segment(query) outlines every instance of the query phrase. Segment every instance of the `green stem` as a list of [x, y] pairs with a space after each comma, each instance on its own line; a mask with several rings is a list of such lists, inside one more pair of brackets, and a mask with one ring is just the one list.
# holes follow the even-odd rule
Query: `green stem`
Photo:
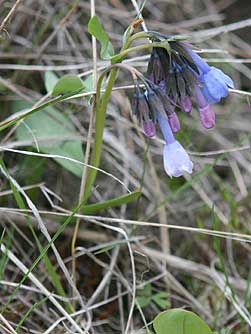
[[138, 39], [147, 38], [153, 37], [151, 36], [153, 35], [147, 32], [140, 32], [138, 33], [137, 33], [128, 38], [127, 42], [125, 44], [122, 49], [123, 50], [128, 49], [132, 43], [134, 41]]
[[[98, 81], [97, 85], [96, 94], [96, 98], [94, 104], [96, 100], [96, 120], [95, 131], [94, 144], [92, 152], [91, 165], [96, 168], [100, 167], [99, 166], [102, 147], [104, 127], [105, 123], [106, 112], [113, 86], [114, 85], [119, 68], [112, 67], [106, 69], [101, 75]], [[140, 32], [140, 33], [133, 35], [122, 49], [121, 52], [112, 59], [114, 63], [118, 63], [122, 61], [125, 56], [130, 53], [144, 49], [155, 47], [162, 47], [168, 49], [168, 45], [167, 41], [156, 42], [147, 44], [144, 44], [130, 48], [129, 47], [133, 41], [139, 38], [146, 38], [150, 35], [144, 32]], [[97, 173], [97, 169], [90, 168], [88, 172], [84, 195], [83, 202], [86, 203], [91, 194], [91, 190], [96, 178]], [[110, 71], [110, 73], [107, 85], [104, 93], [100, 98], [100, 92], [103, 79], [108, 71]]]
[[155, 42], [151, 43], [143, 44], [133, 47], [123, 50], [118, 54], [116, 55], [111, 59], [113, 63], [116, 63], [121, 61], [127, 54], [145, 49], [156, 47], [160, 47], [165, 48], [169, 53], [169, 46], [167, 41], [164, 41], [160, 42]]
[[[94, 167], [98, 167], [99, 165], [102, 146], [103, 136], [105, 121], [106, 111], [112, 89], [117, 76], [118, 68], [112, 68], [110, 74], [106, 89], [102, 97], [97, 99], [96, 112], [96, 121], [95, 130], [94, 145], [92, 153], [91, 164]], [[97, 171], [96, 169], [90, 168], [88, 173], [85, 190], [84, 201], [85, 201], [90, 197], [91, 189], [96, 177]], [[97, 91], [98, 93], [98, 88]]]

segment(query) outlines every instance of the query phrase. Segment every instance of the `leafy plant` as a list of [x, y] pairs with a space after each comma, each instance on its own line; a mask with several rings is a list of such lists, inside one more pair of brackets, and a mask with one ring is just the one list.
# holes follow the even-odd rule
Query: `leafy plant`
[[143, 308], [149, 305], [152, 301], [156, 304], [161, 308], [164, 309], [168, 307], [169, 305], [168, 297], [168, 293], [163, 291], [164, 292], [153, 293], [151, 284], [147, 284], [145, 285], [144, 285], [143, 289], [138, 289], [137, 292], [137, 298], [136, 298], [138, 305], [142, 308]]
[[153, 321], [153, 326], [156, 334], [208, 334], [213, 333], [209, 327], [199, 316], [192, 312], [182, 309], [172, 309], [162, 312], [155, 317]]

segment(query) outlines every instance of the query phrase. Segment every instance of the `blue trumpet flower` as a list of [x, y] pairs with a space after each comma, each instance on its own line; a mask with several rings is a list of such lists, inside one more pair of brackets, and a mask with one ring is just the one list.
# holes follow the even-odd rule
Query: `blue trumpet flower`
[[167, 117], [162, 114], [163, 113], [157, 112], [157, 120], [163, 135], [164, 139], [166, 143], [164, 146], [163, 153], [164, 168], [167, 174], [171, 177], [177, 177], [181, 176], [186, 173], [192, 173], [193, 164], [184, 148], [182, 146], [175, 138], [172, 130], [169, 124]]
[[[191, 173], [193, 168], [193, 164], [187, 153], [179, 142], [175, 139], [174, 134], [180, 130], [180, 124], [178, 116], [175, 110], [177, 106], [184, 112], [189, 114], [192, 110], [192, 98], [196, 101], [199, 114], [199, 118], [203, 127], [207, 129], [214, 127], [215, 123], [215, 114], [211, 105], [217, 103], [229, 94], [229, 88], [233, 88], [234, 84], [231, 78], [218, 68], [211, 66], [196, 53], [192, 49], [190, 44], [174, 39], [169, 42], [169, 50], [159, 47], [153, 47], [147, 71], [147, 77], [143, 81], [145, 87], [142, 91], [137, 81], [135, 85], [134, 102], [134, 111], [143, 126], [143, 130], [148, 137], [154, 136], [156, 132], [156, 126], [158, 123], [166, 143], [163, 150], [164, 169], [168, 175], [177, 177], [182, 175], [186, 172]], [[161, 41], [157, 33], [154, 41]]]
[[191, 50], [189, 52], [194, 61], [195, 65], [197, 66], [200, 71], [199, 79], [201, 82], [201, 89], [206, 101], [210, 104], [216, 103], [220, 102], [221, 98], [228, 96], [228, 88], [234, 88], [234, 84], [231, 78], [224, 73], [224, 72], [217, 68], [209, 65], [197, 54]]

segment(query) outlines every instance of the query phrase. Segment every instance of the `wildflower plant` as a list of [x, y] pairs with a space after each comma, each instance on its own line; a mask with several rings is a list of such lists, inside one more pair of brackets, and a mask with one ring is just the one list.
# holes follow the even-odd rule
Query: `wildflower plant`
[[[210, 66], [194, 51], [192, 46], [186, 40], [184, 36], [171, 36], [152, 31], [134, 33], [135, 23], [129, 26], [124, 35], [123, 47], [116, 56], [106, 33], [101, 33], [102, 27], [95, 16], [89, 23], [89, 32], [95, 36], [101, 43], [101, 56], [111, 59], [111, 65], [100, 75], [97, 85], [97, 91], [95, 103], [96, 119], [96, 128], [94, 146], [91, 164], [98, 168], [99, 164], [106, 109], [110, 95], [119, 70], [124, 69], [131, 73], [134, 84], [134, 91], [131, 102], [132, 114], [136, 116], [146, 136], [151, 137], [155, 136], [157, 126], [161, 130], [165, 143], [163, 150], [164, 169], [170, 177], [178, 177], [186, 173], [192, 173], [193, 164], [189, 156], [181, 144], [175, 139], [175, 135], [180, 129], [179, 118], [176, 109], [189, 114], [192, 110], [193, 100], [197, 106], [199, 118], [203, 127], [210, 130], [215, 124], [215, 115], [212, 105], [228, 95], [229, 88], [233, 88], [233, 80], [219, 69]], [[141, 73], [135, 68], [123, 63], [124, 58], [129, 54], [139, 50], [151, 51], [146, 74]], [[86, 188], [89, 193], [96, 176], [96, 170], [90, 170]], [[101, 95], [101, 85], [109, 72], [109, 76], [104, 93]], [[149, 42], [132, 46], [134, 40], [140, 40], [148, 38]]]
[[[162, 134], [164, 142], [163, 153], [164, 168], [169, 177], [179, 177], [186, 173], [193, 173], [193, 163], [183, 146], [175, 137], [181, 126], [179, 119], [179, 113], [191, 114], [194, 105], [198, 110], [198, 117], [204, 129], [211, 129], [215, 124], [215, 114], [213, 110], [213, 104], [220, 102], [222, 98], [227, 97], [230, 88], [234, 87], [232, 79], [219, 69], [208, 65], [198, 54], [184, 36], [176, 36], [166, 35], [153, 31], [147, 31], [135, 32], [141, 20], [134, 21], [125, 32], [121, 50], [117, 54], [97, 17], [93, 15], [88, 26], [88, 30], [101, 44], [100, 55], [102, 59], [109, 60], [109, 65], [100, 73], [93, 93], [93, 86], [88, 88], [85, 83], [77, 75], [66, 75], [57, 81], [57, 83], [48, 89], [49, 99], [13, 115], [0, 123], [0, 132], [44, 108], [77, 96], [94, 96], [91, 100], [93, 115], [95, 114], [95, 134], [93, 143], [91, 161], [88, 153], [86, 158], [87, 175], [82, 174], [82, 169], [72, 169], [71, 161], [78, 162], [78, 160], [66, 157], [65, 161], [60, 164], [78, 176], [81, 171], [82, 178], [79, 202], [74, 210], [58, 229], [53, 237], [48, 239], [48, 243], [43, 249], [35, 235], [38, 247], [41, 251], [31, 268], [25, 275], [20, 285], [24, 282], [38, 262], [44, 257], [48, 272], [51, 272], [52, 282], [58, 294], [66, 296], [64, 289], [50, 263], [49, 259], [44, 256], [51, 246], [56, 254], [53, 243], [71, 221], [77, 213], [92, 214], [100, 210], [127, 203], [136, 200], [141, 194], [139, 190], [105, 201], [87, 205], [99, 168], [107, 108], [111, 93], [120, 70], [129, 72], [133, 85], [133, 89], [131, 101], [131, 112], [138, 120], [146, 137], [153, 138], [159, 130]], [[166, 331], [167, 321], [170, 331], [174, 333], [176, 323], [182, 323], [186, 316], [188, 329], [184, 326], [183, 331], [194, 332], [198, 334], [209, 334], [212, 330], [205, 324], [201, 323], [197, 317], [186, 311], [176, 309], [171, 312], [163, 313], [152, 321], [156, 334], [161, 334]], [[31, 209], [35, 217], [40, 218], [37, 210], [18, 184], [14, 183], [6, 171], [3, 162], [0, 166], [3, 173], [9, 181], [19, 208], [23, 210]], [[124, 62], [125, 57], [143, 49], [150, 57], [145, 74]], [[150, 298], [147, 294], [147, 301], [152, 300], [160, 306], [166, 302], [160, 298], [163, 294], [156, 294]], [[78, 230], [78, 223], [76, 223], [72, 242], [72, 258], [75, 259], [75, 246]], [[112, 230], [121, 233], [126, 239], [130, 255], [132, 253], [129, 240], [122, 229], [115, 227], [108, 227]], [[71, 305], [67, 298], [65, 304], [67, 312], [72, 313], [75, 309], [75, 302]], [[134, 300], [129, 312], [128, 321], [125, 333], [128, 333], [134, 305]], [[133, 274], [132, 292], [134, 297], [136, 289], [136, 275]], [[51, 130], [55, 131], [57, 123], [51, 123]], [[55, 110], [47, 111], [47, 115], [53, 113], [55, 120]], [[61, 156], [57, 154], [52, 154], [56, 161]], [[26, 202], [20, 200], [19, 191], [24, 197]], [[69, 278], [69, 282], [74, 288], [74, 279]], [[14, 292], [7, 303], [6, 308], [14, 297]], [[72, 273], [74, 278], [76, 269], [73, 265]], [[7, 248], [2, 247], [4, 253], [8, 254]], [[70, 128], [68, 136], [73, 136], [72, 130]], [[60, 122], [68, 120], [60, 116]], [[134, 274], [134, 263], [131, 255], [132, 266]], [[77, 325], [69, 316], [73, 326]], [[135, 40], [141, 41], [134, 47]], [[82, 149], [79, 142], [79, 150], [82, 154]], [[67, 146], [70, 151], [73, 146]], [[104, 227], [109, 225], [99, 223]], [[38, 127], [43, 127], [41, 122]], [[165, 323], [163, 328], [163, 318]]]
[[[181, 144], [176, 140], [175, 135], [180, 129], [178, 112], [191, 113], [194, 101], [197, 106], [199, 118], [203, 127], [210, 130], [215, 124], [215, 116], [212, 105], [228, 95], [229, 88], [233, 88], [233, 80], [217, 68], [208, 65], [193, 49], [184, 36], [172, 36], [153, 31], [134, 32], [141, 20], [134, 21], [124, 33], [123, 45], [120, 51], [116, 54], [108, 36], [97, 17], [93, 16], [89, 21], [88, 30], [101, 44], [100, 57], [111, 62], [99, 76], [96, 87], [96, 93], [92, 99], [93, 111], [96, 116], [94, 144], [90, 163], [94, 168], [89, 169], [86, 179], [85, 192], [83, 196], [83, 204], [87, 201], [90, 195], [96, 176], [100, 161], [106, 112], [112, 90], [120, 70], [129, 71], [134, 85], [134, 90], [131, 102], [132, 114], [136, 116], [146, 136], [151, 137], [156, 136], [157, 128], [161, 130], [165, 143], [163, 149], [163, 158], [165, 171], [171, 177], [178, 177], [186, 173], [192, 173], [193, 164], [189, 156]], [[7, 119], [0, 124], [0, 130], [3, 130], [31, 114], [36, 112], [59, 101], [63, 101], [85, 91], [89, 94], [82, 80], [78, 76], [66, 75], [58, 81], [52, 92], [53, 99], [20, 114], [13, 118]], [[135, 68], [123, 62], [126, 56], [144, 49], [150, 56], [146, 73], [141, 73]], [[135, 40], [144, 41], [133, 46]], [[147, 38], [149, 43], [144, 43]]]

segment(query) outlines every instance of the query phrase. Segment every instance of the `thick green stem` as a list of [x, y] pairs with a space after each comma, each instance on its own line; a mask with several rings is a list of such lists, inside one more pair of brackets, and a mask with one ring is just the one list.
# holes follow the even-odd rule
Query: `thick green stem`
[[159, 47], [164, 48], [169, 52], [170, 49], [167, 41], [164, 41], [160, 42], [155, 42], [151, 43], [143, 44], [133, 47], [123, 50], [118, 54], [112, 58], [112, 62], [115, 63], [119, 62], [128, 54], [132, 52], [141, 51], [139, 50], [147, 49], [155, 47]]
[[[96, 112], [96, 123], [95, 130], [94, 145], [92, 153], [91, 164], [94, 167], [98, 168], [99, 166], [101, 152], [102, 148], [103, 134], [105, 122], [106, 112], [107, 107], [112, 89], [117, 76], [118, 68], [111, 69], [109, 78], [106, 89], [103, 95], [100, 99], [97, 99]], [[96, 169], [90, 168], [88, 173], [85, 190], [84, 201], [85, 201], [90, 197], [91, 189], [96, 177], [97, 171]]]
[[[105, 122], [106, 112], [113, 86], [115, 82], [118, 71], [119, 68], [115, 67], [117, 65], [112, 65], [113, 67], [109, 68], [104, 72], [102, 74], [98, 81], [96, 94], [96, 98], [94, 104], [96, 101], [96, 108], [93, 109], [96, 111], [96, 122], [95, 131], [94, 144], [92, 152], [91, 165], [95, 168], [90, 168], [88, 172], [85, 188], [85, 191], [83, 199], [83, 203], [86, 203], [91, 193], [91, 190], [96, 178], [97, 173], [97, 169], [93, 169], [99, 167], [103, 139], [103, 135]], [[149, 37], [146, 32], [141, 32], [131, 37], [121, 51], [117, 56], [113, 58], [114, 62], [115, 63], [121, 62], [128, 53], [144, 49], [155, 47], [162, 47], [168, 49], [168, 43], [165, 41], [160, 42], [156, 42], [149, 44], [145, 44], [129, 48], [131, 44], [135, 39]], [[110, 73], [107, 85], [104, 94], [100, 97], [101, 84], [105, 75], [109, 70]]]

